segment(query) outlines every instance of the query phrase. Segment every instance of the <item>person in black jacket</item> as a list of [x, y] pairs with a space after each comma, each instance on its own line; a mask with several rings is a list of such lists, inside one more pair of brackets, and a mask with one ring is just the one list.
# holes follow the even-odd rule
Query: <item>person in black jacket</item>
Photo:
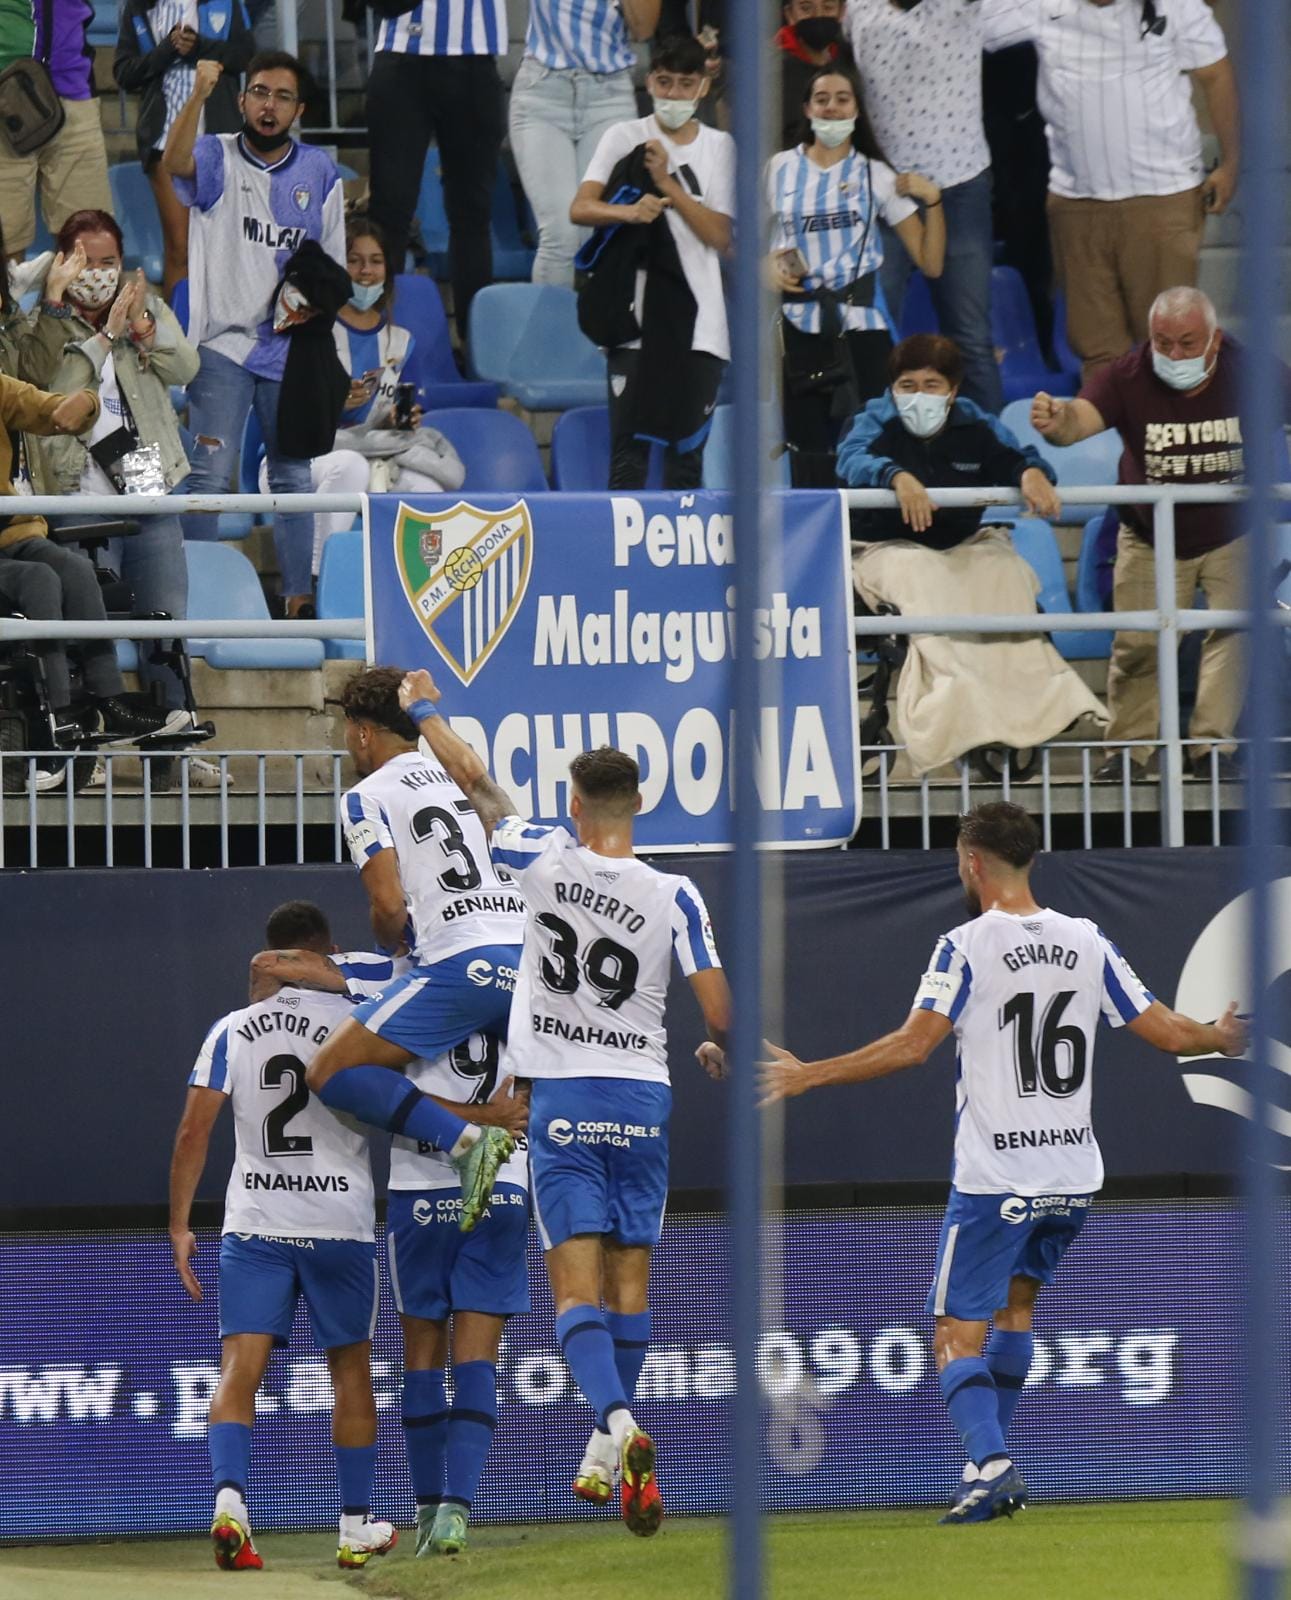
[[163, 287], [168, 300], [175, 283], [187, 276], [188, 208], [178, 199], [160, 158], [171, 125], [191, 93], [197, 60], [212, 59], [225, 69], [205, 105], [203, 133], [239, 132], [243, 120], [238, 105], [239, 78], [254, 53], [254, 40], [242, 0], [123, 0], [113, 74], [120, 89], [140, 94], [135, 131], [140, 161], [152, 187], [163, 233]]
[[868, 540], [912, 538], [940, 551], [952, 548], [976, 532], [984, 520], [981, 508], [934, 508], [927, 493], [927, 487], [964, 488], [1017, 487], [1031, 515], [1054, 519], [1060, 511], [1053, 470], [1032, 446], [1024, 447], [999, 418], [959, 395], [964, 369], [959, 347], [941, 335], [919, 334], [902, 341], [892, 352], [888, 364], [890, 391], [870, 401], [854, 420], [838, 451], [837, 470], [842, 481], [854, 488], [892, 488], [899, 502], [896, 509], [881, 508], [861, 513], [854, 519], [854, 536]]

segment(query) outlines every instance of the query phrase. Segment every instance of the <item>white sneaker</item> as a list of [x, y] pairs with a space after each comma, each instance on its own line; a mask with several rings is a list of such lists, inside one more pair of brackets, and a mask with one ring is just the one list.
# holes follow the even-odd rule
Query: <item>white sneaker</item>
[[573, 1491], [575, 1495], [594, 1504], [602, 1505], [608, 1503], [613, 1494], [615, 1477], [618, 1469], [618, 1454], [611, 1436], [597, 1430], [592, 1433], [573, 1484]]
[[[190, 788], [220, 789], [222, 779], [222, 770], [219, 764], [195, 756], [187, 758], [184, 764], [187, 769]], [[230, 789], [236, 785], [231, 771], [223, 768], [223, 784]]]
[[359, 1528], [346, 1531], [343, 1524], [338, 1540], [337, 1561], [339, 1567], [347, 1569], [362, 1568], [373, 1557], [383, 1554], [394, 1548], [397, 1542], [397, 1531], [388, 1521], [364, 1521]]

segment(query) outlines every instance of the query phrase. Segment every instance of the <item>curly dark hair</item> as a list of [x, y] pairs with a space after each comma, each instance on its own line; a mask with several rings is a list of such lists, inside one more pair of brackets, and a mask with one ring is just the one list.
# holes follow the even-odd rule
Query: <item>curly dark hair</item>
[[980, 804], [959, 818], [959, 841], [969, 848], [979, 849], [1018, 869], [1028, 867], [1041, 847], [1040, 832], [1034, 819], [1021, 807], [1007, 801]]
[[343, 691], [339, 702], [344, 715], [350, 721], [365, 721], [384, 729], [410, 744], [416, 744], [419, 736], [417, 727], [398, 703], [398, 690], [405, 674], [402, 668], [377, 666], [369, 668], [350, 679]]
[[578, 754], [569, 765], [570, 776], [582, 796], [593, 805], [615, 812], [631, 813], [635, 808], [639, 793], [640, 771], [636, 760], [622, 751], [608, 745]]

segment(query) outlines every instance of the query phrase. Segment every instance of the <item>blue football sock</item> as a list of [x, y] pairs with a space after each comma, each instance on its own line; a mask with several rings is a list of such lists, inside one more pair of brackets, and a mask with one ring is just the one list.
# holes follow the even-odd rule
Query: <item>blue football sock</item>
[[418, 1505], [438, 1505], [444, 1493], [445, 1451], [449, 1415], [445, 1387], [445, 1375], [442, 1369], [405, 1371], [403, 1386], [402, 1413], [407, 1455], [413, 1491]]
[[616, 1364], [614, 1346], [601, 1309], [590, 1305], [579, 1305], [561, 1314], [556, 1318], [556, 1334], [567, 1364], [579, 1388], [595, 1413], [599, 1425], [608, 1432], [607, 1419], [609, 1411], [627, 1408], [627, 1400]]
[[966, 1455], [980, 1467], [991, 1458], [1007, 1456], [999, 1415], [998, 1396], [987, 1362], [979, 1356], [951, 1361], [940, 1374], [941, 1391], [952, 1421], [962, 1439]]
[[370, 1506], [376, 1459], [376, 1443], [369, 1446], [355, 1447], [334, 1446], [342, 1513], [347, 1516], [368, 1516]]
[[441, 1150], [451, 1150], [466, 1126], [465, 1122], [426, 1097], [399, 1073], [387, 1068], [363, 1065], [345, 1069], [336, 1073], [319, 1092], [319, 1098], [331, 1109], [347, 1112], [361, 1121], [392, 1133], [426, 1142]]
[[1034, 1334], [1030, 1331], [1010, 1331], [994, 1329], [986, 1345], [984, 1357], [997, 1389], [999, 1422], [1002, 1434], [1007, 1436], [1034, 1354]]
[[251, 1440], [251, 1429], [247, 1424], [225, 1423], [211, 1423], [208, 1428], [208, 1444], [214, 1486], [217, 1492], [222, 1488], [233, 1488], [246, 1500]]
[[647, 1353], [651, 1332], [651, 1315], [648, 1310], [639, 1314], [627, 1314], [606, 1310], [605, 1323], [613, 1341], [615, 1363], [626, 1398], [630, 1404], [634, 1396], [638, 1379]]
[[448, 1420], [444, 1500], [469, 1508], [473, 1502], [493, 1436], [497, 1418], [497, 1393], [496, 1368], [493, 1362], [478, 1360], [453, 1365], [454, 1397]]

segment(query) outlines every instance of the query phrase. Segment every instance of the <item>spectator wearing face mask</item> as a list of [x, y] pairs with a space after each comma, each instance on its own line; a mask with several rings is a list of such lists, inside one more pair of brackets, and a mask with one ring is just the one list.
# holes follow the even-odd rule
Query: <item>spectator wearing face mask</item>
[[[1117, 360], [1094, 370], [1075, 399], [1061, 400], [1040, 392], [1032, 402], [1031, 423], [1047, 440], [1064, 447], [1111, 427], [1124, 444], [1117, 480], [1125, 485], [1241, 483], [1244, 476], [1239, 404], [1242, 349], [1218, 324], [1214, 306], [1200, 290], [1182, 285], [1161, 293], [1150, 308], [1148, 340]], [[1196, 504], [1175, 507], [1177, 604], [1189, 607], [1199, 587], [1211, 609], [1240, 609], [1245, 605], [1247, 560], [1245, 510], [1241, 504]], [[1221, 779], [1238, 776], [1232, 742], [1243, 697], [1243, 653], [1240, 633], [1213, 630], [1203, 637], [1198, 686], [1188, 737], [1205, 742], [1188, 748], [1197, 777], [1210, 777], [1213, 747]], [[1158, 734], [1157, 636], [1153, 633], [1116, 633], [1108, 678], [1111, 739], [1152, 741]], [[1112, 603], [1115, 610], [1152, 610], [1156, 606], [1152, 507], [1121, 505]], [[1131, 775], [1143, 778], [1151, 768], [1151, 751], [1131, 749]], [[1118, 751], [1095, 773], [1098, 778], [1121, 780], [1123, 759]], [[1285, 371], [1285, 398], [1281, 417], [1265, 419], [1270, 428], [1291, 420], [1291, 373]]]
[[783, 122], [777, 149], [791, 149], [800, 142], [802, 131], [800, 108], [807, 98], [809, 84], [819, 70], [831, 66], [847, 69], [853, 67], [851, 52], [843, 37], [842, 20], [845, 0], [790, 0], [782, 7], [783, 25], [774, 37], [781, 74], [781, 106]]
[[940, 275], [945, 247], [944, 214], [937, 185], [915, 173], [896, 174], [881, 158], [851, 73], [825, 66], [807, 79], [801, 107], [803, 143], [772, 158], [767, 167], [768, 204], [773, 220], [773, 244], [768, 266], [773, 287], [783, 296], [781, 326], [784, 427], [795, 487], [835, 486], [834, 456], [841, 428], [865, 402], [882, 391], [892, 341], [878, 300], [877, 283], [883, 252], [879, 223], [882, 218], [931, 280]]

